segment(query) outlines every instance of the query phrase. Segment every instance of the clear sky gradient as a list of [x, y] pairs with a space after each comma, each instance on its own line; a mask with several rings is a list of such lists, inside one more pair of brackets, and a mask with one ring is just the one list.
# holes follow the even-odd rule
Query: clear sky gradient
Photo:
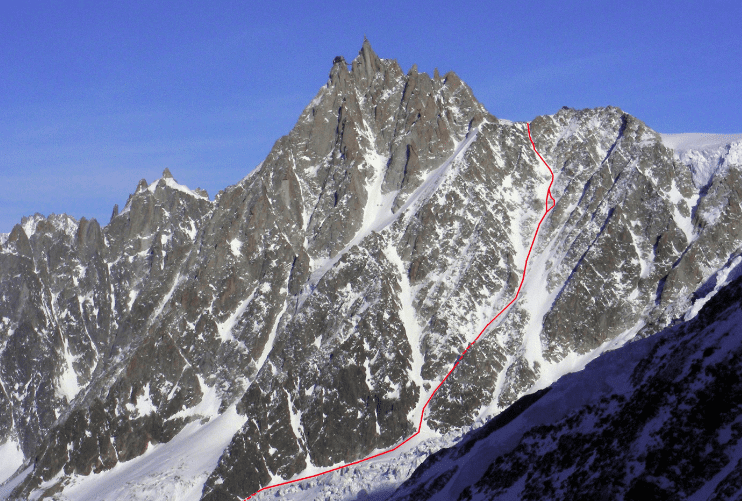
[[291, 129], [302, 110], [325, 83], [335, 55], [353, 60], [366, 34], [379, 57], [397, 59], [405, 72], [415, 63], [424, 72], [455, 70], [492, 114], [513, 120], [530, 120], [539, 115], [555, 113], [562, 105], [577, 108], [616, 105], [661, 132], [742, 133], [742, 1], [607, 2], [521, 1], [493, 2], [369, 2], [345, 1], [263, 3], [183, 0], [176, 2], [3, 2], [0, 8], [0, 232], [9, 232], [23, 215], [61, 213], [95, 218], [107, 225], [114, 202], [123, 205], [141, 177], [153, 182], [167, 166], [180, 183], [209, 190], [209, 196], [244, 177], [266, 156], [275, 141]]

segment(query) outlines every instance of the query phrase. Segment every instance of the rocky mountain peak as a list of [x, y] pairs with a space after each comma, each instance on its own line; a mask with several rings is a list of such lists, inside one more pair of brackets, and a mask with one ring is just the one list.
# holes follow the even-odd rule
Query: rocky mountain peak
[[32, 250], [28, 238], [24, 229], [20, 224], [16, 224], [12, 229], [6, 242], [9, 245], [20, 255], [31, 257], [32, 255]]
[[380, 59], [373, 50], [369, 41], [365, 37], [362, 47], [357, 56], [352, 63], [352, 72], [358, 78], [368, 81], [372, 80], [375, 74], [381, 71], [382, 67], [382, 64]]
[[[31, 217], [0, 242], [0, 441], [18, 444], [30, 473], [16, 489], [18, 499], [66, 489], [72, 475], [80, 482], [123, 461], [135, 461], [155, 443], [180, 465], [190, 461], [173, 448], [182, 429], [199, 439], [211, 468], [188, 475], [176, 468], [154, 477], [159, 484], [184, 478], [204, 486], [203, 499], [243, 498], [271, 481], [361, 457], [412, 435], [427, 397], [473, 337], [516, 294], [531, 239], [541, 218], [550, 175], [533, 151], [525, 124], [501, 121], [487, 112], [456, 73], [431, 76], [414, 68], [405, 74], [394, 60], [378, 58], [367, 39], [350, 67], [342, 56], [334, 60], [329, 79], [256, 170], [212, 200], [176, 182], [167, 168], [152, 185], [142, 180], [124, 208], [103, 229], [95, 221]], [[643, 123], [617, 108], [566, 110], [532, 120], [533, 138], [557, 174], [552, 190], [557, 203], [540, 228], [520, 297], [468, 353], [431, 402], [423, 419], [433, 433], [445, 434], [501, 411], [523, 394], [636, 335], [648, 336], [690, 310], [699, 285], [740, 257], [739, 171], [731, 168], [715, 175], [707, 193], [694, 187], [690, 173]], [[208, 439], [216, 428], [221, 439]]]
[[[286, 141], [279, 141], [261, 170], [267, 173], [276, 169], [276, 163], [291, 162], [291, 172], [282, 174], [286, 189], [291, 185], [292, 176], [296, 176], [296, 186], [302, 193], [302, 207], [292, 207], [288, 212], [301, 213], [302, 225], [308, 233], [309, 255], [334, 257], [368, 224], [379, 219], [386, 210], [396, 213], [427, 174], [452, 154], [456, 145], [488, 116], [494, 120], [475, 99], [470, 89], [452, 73], [444, 80], [431, 78], [427, 74], [414, 72], [405, 75], [395, 60], [378, 58], [367, 39], [363, 45], [349, 70], [344, 58], [335, 58], [328, 82], [304, 111]], [[377, 204], [380, 197], [388, 197], [389, 206]], [[291, 205], [288, 198], [276, 201], [284, 206]]]

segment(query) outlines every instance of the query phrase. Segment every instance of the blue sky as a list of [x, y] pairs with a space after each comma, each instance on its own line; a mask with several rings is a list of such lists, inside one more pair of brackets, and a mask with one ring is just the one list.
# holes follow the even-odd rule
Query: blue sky
[[616, 105], [661, 132], [742, 133], [742, 46], [740, 28], [742, 1], [606, 2], [509, 1], [505, 2], [369, 2], [343, 1], [262, 3], [182, 0], [177, 2], [4, 2], [0, 8], [0, 232], [8, 232], [24, 215], [60, 213], [97, 218], [107, 225], [114, 202], [122, 206], [141, 177], [153, 182], [167, 166], [181, 184], [208, 189], [210, 196], [248, 174], [267, 154], [275, 140], [290, 130], [301, 112], [324, 83], [336, 54], [353, 60], [366, 35], [379, 57], [397, 59], [406, 72], [415, 62], [421, 71], [456, 71], [493, 115], [518, 121], [556, 112], [563, 105], [577, 108]]

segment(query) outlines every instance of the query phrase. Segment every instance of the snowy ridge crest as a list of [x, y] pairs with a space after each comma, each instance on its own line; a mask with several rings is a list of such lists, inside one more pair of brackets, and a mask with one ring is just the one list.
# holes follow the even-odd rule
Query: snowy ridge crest
[[693, 181], [697, 188], [708, 186], [716, 174], [732, 166], [742, 166], [742, 134], [712, 134], [691, 133], [687, 134], [660, 134], [664, 145], [674, 150], [676, 160], [690, 166], [693, 177]]

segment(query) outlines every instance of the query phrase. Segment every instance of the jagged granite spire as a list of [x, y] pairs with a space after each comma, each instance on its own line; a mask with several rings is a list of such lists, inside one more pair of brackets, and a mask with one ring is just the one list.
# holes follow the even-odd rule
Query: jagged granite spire
[[148, 184], [145, 178], [142, 178], [138, 183], [135, 192], [136, 193], [143, 191], [144, 191], [148, 188]]
[[364, 41], [361, 49], [358, 55], [352, 62], [352, 70], [355, 75], [360, 78], [360, 82], [372, 80], [375, 74], [382, 70], [382, 64], [380, 59], [373, 50], [369, 41], [364, 36]]

